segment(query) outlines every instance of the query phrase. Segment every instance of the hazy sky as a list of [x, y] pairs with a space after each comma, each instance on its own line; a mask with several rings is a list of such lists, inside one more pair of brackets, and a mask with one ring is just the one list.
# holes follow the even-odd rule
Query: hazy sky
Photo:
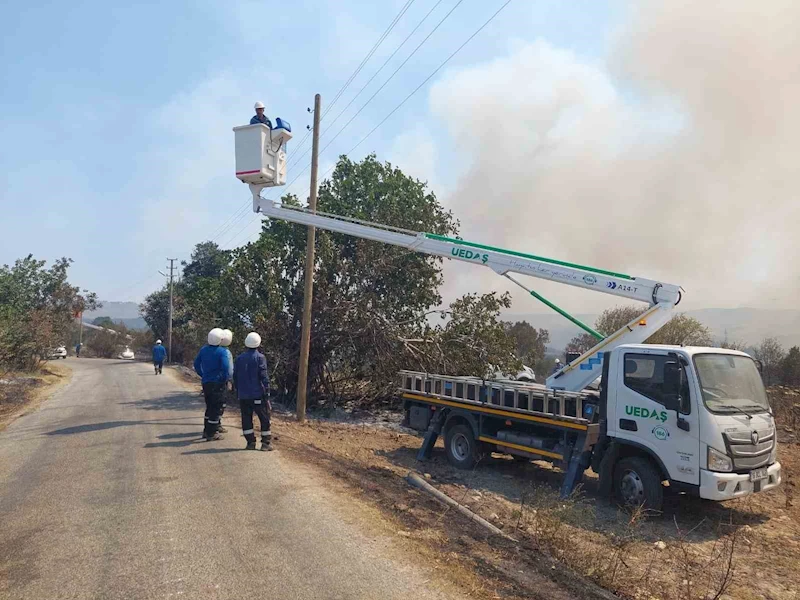
[[[430, 183], [438, 198], [460, 218], [464, 238], [684, 285], [687, 308], [749, 306], [795, 308], [800, 276], [793, 260], [798, 251], [797, 146], [800, 135], [800, 4], [787, 0], [573, 2], [513, 0], [496, 19], [350, 156], [357, 160], [369, 151]], [[108, 300], [138, 300], [160, 284], [166, 257], [187, 258], [194, 244], [210, 238], [229, 248], [255, 238], [260, 224], [248, 210], [249, 192], [233, 177], [233, 126], [248, 121], [256, 99], [266, 102], [267, 114], [291, 121], [296, 137], [289, 147], [292, 191], [305, 198], [308, 184], [305, 132], [314, 93], [322, 93], [324, 110], [392, 20], [405, 7], [407, 12], [323, 120], [321, 131], [323, 148], [447, 13], [453, 11], [414, 56], [321, 155], [321, 174], [360, 140], [506, 1], [498, 0], [223, 2], [204, 1], [124, 4], [98, 2], [6, 3], [0, 8], [3, 92], [0, 96], [0, 263], [31, 253], [40, 258], [73, 257], [73, 280]], [[445, 300], [462, 293], [505, 289], [504, 280], [480, 268], [451, 263], [446, 270]], [[616, 299], [530, 280], [528, 284], [573, 311], [594, 311], [614, 304]], [[341, 117], [339, 113], [430, 11], [419, 29]], [[516, 293], [514, 312], [540, 312], [536, 302]]]

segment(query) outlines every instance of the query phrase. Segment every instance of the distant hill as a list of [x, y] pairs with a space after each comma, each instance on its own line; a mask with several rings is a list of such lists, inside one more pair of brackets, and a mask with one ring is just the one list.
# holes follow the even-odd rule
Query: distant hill
[[100, 316], [107, 316], [114, 320], [121, 319], [134, 319], [140, 317], [139, 308], [139, 304], [132, 302], [123, 302], [101, 301], [103, 306], [96, 311], [86, 312], [84, 316], [85, 320], [90, 320]]
[[[787, 349], [794, 345], [800, 345], [800, 310], [775, 310], [746, 308], [726, 309], [711, 308], [684, 312], [690, 316], [696, 318], [711, 330], [716, 342], [726, 339], [744, 343], [751, 347], [757, 345], [766, 337], [774, 337]], [[534, 327], [547, 329], [550, 333], [550, 341], [549, 348], [554, 351], [561, 352], [572, 338], [583, 331], [556, 313], [549, 314], [505, 314], [502, 319], [513, 321], [526, 320]], [[593, 325], [598, 315], [592, 314], [574, 315], [589, 325]]]
[[102, 301], [103, 306], [99, 310], [84, 313], [84, 319], [87, 323], [98, 317], [107, 316], [117, 323], [122, 323], [130, 329], [137, 330], [147, 329], [147, 325], [139, 312], [139, 305], [134, 302], [110, 302]]

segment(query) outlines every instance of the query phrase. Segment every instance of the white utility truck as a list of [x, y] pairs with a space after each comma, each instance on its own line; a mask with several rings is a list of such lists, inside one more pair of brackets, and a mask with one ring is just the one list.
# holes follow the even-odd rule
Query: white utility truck
[[[419, 232], [298, 208], [261, 198], [261, 189], [285, 183], [285, 145], [287, 130], [265, 132], [262, 125], [236, 127], [236, 176], [251, 187], [254, 211], [269, 217], [402, 247], [413, 251], [487, 267], [507, 278], [596, 338], [598, 344], [546, 379], [546, 385], [506, 380], [498, 381], [403, 371], [399, 390], [405, 401], [407, 426], [426, 432], [418, 458], [427, 459], [439, 434], [444, 434], [447, 457], [457, 467], [470, 469], [483, 451], [498, 451], [524, 458], [550, 460], [565, 469], [562, 495], [570, 495], [589, 466], [600, 476], [601, 490], [614, 492], [622, 502], [660, 509], [665, 489], [713, 500], [726, 500], [772, 489], [781, 483], [775, 423], [755, 361], [745, 353], [725, 349], [648, 345], [642, 343], [669, 320], [681, 298], [680, 286], [423, 232]], [[524, 274], [648, 304], [642, 314], [615, 333], [605, 337], [520, 282], [512, 274]], [[600, 377], [600, 392], [590, 391], [586, 387]], [[259, 143], [252, 143], [257, 130]]]

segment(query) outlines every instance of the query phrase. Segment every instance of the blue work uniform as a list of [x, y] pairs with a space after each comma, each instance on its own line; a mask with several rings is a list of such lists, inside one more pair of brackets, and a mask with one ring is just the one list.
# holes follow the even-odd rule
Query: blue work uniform
[[209, 439], [217, 433], [220, 425], [220, 415], [222, 408], [224, 387], [226, 382], [231, 379], [232, 375], [226, 349], [222, 347], [206, 345], [199, 352], [194, 361], [194, 370], [202, 379], [202, 384], [206, 405], [204, 424], [204, 437]]
[[255, 436], [253, 420], [253, 412], [258, 416], [261, 428], [261, 440], [263, 444], [268, 446], [271, 442], [269, 392], [269, 378], [267, 362], [265, 356], [256, 349], [248, 349], [237, 357], [234, 366], [234, 384], [240, 402], [243, 434], [249, 444], [255, 444]]

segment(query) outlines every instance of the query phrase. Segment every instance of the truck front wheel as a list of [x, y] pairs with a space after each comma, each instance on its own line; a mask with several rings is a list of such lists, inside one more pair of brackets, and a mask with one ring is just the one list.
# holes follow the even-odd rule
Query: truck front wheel
[[635, 456], [621, 459], [617, 464], [614, 473], [614, 490], [617, 498], [624, 506], [642, 506], [648, 510], [660, 511], [663, 503], [663, 488], [660, 474], [650, 461], [642, 457]]
[[478, 443], [473, 434], [472, 430], [469, 426], [462, 423], [463, 424], [456, 424], [448, 428], [445, 435], [445, 448], [448, 461], [457, 468], [462, 469], [470, 469], [478, 462], [479, 454]]

